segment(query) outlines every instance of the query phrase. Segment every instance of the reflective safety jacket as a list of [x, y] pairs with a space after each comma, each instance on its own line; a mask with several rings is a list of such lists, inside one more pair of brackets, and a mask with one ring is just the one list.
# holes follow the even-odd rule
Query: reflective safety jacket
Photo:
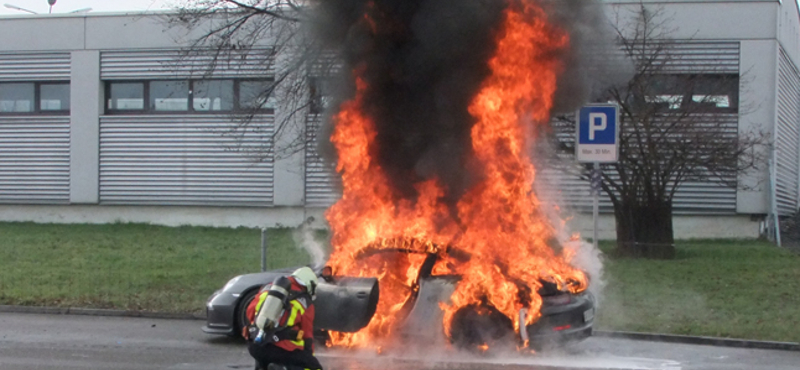
[[[290, 298], [281, 316], [279, 324], [280, 328], [275, 334], [280, 339], [272, 344], [287, 351], [303, 350], [307, 350], [313, 353], [313, 324], [315, 313], [314, 307], [310, 295], [306, 293], [306, 288], [298, 284], [294, 277], [287, 277], [291, 281], [290, 294]], [[269, 288], [269, 284], [262, 288], [247, 308], [246, 315], [251, 324], [254, 323], [256, 317], [267, 296]]]

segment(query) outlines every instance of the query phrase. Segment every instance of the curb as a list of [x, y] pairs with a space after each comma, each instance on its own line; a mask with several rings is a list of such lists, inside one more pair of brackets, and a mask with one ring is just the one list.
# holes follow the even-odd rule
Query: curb
[[735, 339], [712, 337], [692, 336], [650, 333], [628, 332], [606, 331], [594, 330], [592, 336], [627, 339], [674, 343], [701, 345], [710, 345], [714, 346], [756, 349], [782, 350], [793, 351], [800, 351], [800, 343], [790, 342], [760, 341], [754, 340]]
[[205, 320], [206, 316], [197, 314], [156, 312], [146, 311], [124, 310], [102, 309], [74, 308], [44, 307], [7, 305], [0, 305], [0, 313], [20, 313], [43, 314], [49, 314], [99, 316], [132, 317], [166, 319], [201, 320]]

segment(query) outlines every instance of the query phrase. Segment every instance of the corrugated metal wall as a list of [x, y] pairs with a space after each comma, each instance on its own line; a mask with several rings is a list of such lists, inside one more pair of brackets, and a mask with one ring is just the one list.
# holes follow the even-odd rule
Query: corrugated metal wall
[[776, 188], [776, 198], [778, 209], [778, 213], [782, 216], [794, 214], [798, 208], [799, 176], [798, 172], [800, 165], [800, 111], [800, 74], [783, 49], [780, 47], [778, 66], [778, 81], [776, 102], [777, 106], [776, 119]]
[[70, 76], [70, 53], [50, 53], [0, 54], [0, 81], [54, 81], [69, 80]]
[[[240, 127], [239, 119], [230, 115], [178, 114], [154, 115], [102, 116], [100, 122], [100, 203], [105, 204], [151, 205], [269, 206], [273, 205], [274, 155], [271, 149], [274, 129], [274, 114], [256, 116]], [[221, 57], [214, 63], [214, 52], [185, 54], [182, 50], [161, 50], [101, 51], [101, 80], [185, 79], [192, 78], [258, 78], [271, 77], [274, 72], [272, 53], [267, 50], [252, 50], [247, 53]]]
[[[0, 117], [0, 203], [33, 204], [63, 204], [69, 202], [70, 140], [70, 119], [68, 115], [58, 116], [5, 115]], [[70, 81], [70, 53], [26, 53], [24, 54], [0, 54], [0, 82], [27, 81]]]
[[320, 127], [323, 114], [309, 114], [307, 118], [307, 142], [309, 143], [305, 151], [305, 194], [306, 206], [313, 207], [326, 207], [331, 205], [337, 201], [341, 196], [341, 182], [339, 177], [333, 168], [320, 157], [317, 148], [317, 129]]
[[251, 50], [246, 53], [235, 52], [225, 55], [216, 55], [211, 51], [206, 53], [196, 52], [189, 54], [181, 50], [147, 50], [105, 51], [101, 52], [101, 78], [105, 80], [115, 79], [120, 80], [150, 78], [191, 78], [212, 77], [216, 78], [235, 77], [248, 77], [261, 78], [274, 75], [274, 58], [270, 50]]
[[70, 169], [70, 138], [69, 117], [1, 116], [0, 121], [0, 203], [35, 204], [62, 204], [69, 203]]
[[669, 57], [663, 56], [657, 59], [664, 63], [663, 71], [660, 73], [739, 73], [739, 68], [740, 46], [739, 42], [731, 42], [701, 41], [694, 40], [679, 42], [669, 44], [667, 53], [662, 55], [669, 55]]
[[265, 146], [270, 142], [274, 127], [273, 116], [266, 116], [250, 123], [247, 130], [227, 131], [233, 124], [229, 116], [183, 115], [137, 115], [133, 116], [103, 116], [100, 123], [100, 200], [101, 204], [159, 205], [271, 206], [273, 202], [274, 156]]

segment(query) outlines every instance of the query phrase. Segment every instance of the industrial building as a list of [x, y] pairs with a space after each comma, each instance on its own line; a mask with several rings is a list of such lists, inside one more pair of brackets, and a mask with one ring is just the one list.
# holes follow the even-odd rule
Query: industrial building
[[[251, 53], [233, 63], [219, 64], [211, 74], [203, 68], [212, 57], [201, 53], [183, 53], [197, 35], [166, 24], [164, 14], [88, 14], [1, 16], [0, 71], [0, 221], [85, 223], [140, 222], [169, 225], [262, 226], [296, 226], [313, 215], [319, 225], [323, 211], [339, 196], [334, 177], [311, 145], [289, 156], [275, 156], [268, 144], [279, 111], [269, 104], [255, 103], [257, 92], [272, 80], [267, 43], [264, 53]], [[681, 64], [672, 66], [676, 73], [713, 68], [714, 72], [738, 76], [746, 80], [719, 114], [728, 116], [730, 130], [769, 132], [775, 144], [770, 168], [738, 179], [748, 187], [727, 188], [714, 183], [688, 183], [675, 198], [675, 238], [712, 237], [756, 237], [763, 229], [765, 216], [776, 210], [782, 217], [796, 213], [800, 192], [800, 14], [795, 1], [694, 1], [644, 1], [648, 5], [662, 6], [672, 16], [675, 28], [674, 38], [680, 40]], [[571, 208], [580, 211], [591, 201], [586, 181], [562, 178]], [[258, 104], [253, 129], [231, 133], [233, 111]], [[601, 219], [601, 238], [614, 238], [613, 215], [605, 212]], [[571, 224], [579, 231], [589, 230], [590, 215], [576, 211]], [[610, 13], [638, 6], [638, 1], [606, 1]], [[308, 125], [319, 123], [320, 114], [308, 112]], [[744, 112], [737, 109], [744, 106], [755, 107]]]

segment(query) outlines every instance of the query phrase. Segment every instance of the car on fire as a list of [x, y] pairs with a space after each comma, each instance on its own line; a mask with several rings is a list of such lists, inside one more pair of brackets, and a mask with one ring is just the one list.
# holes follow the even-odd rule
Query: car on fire
[[[543, 281], [538, 292], [542, 298], [541, 317], [533, 324], [516, 334], [513, 321], [489, 305], [476, 305], [464, 307], [454, 314], [451, 325], [449, 341], [459, 348], [480, 348], [488, 343], [527, 342], [534, 348], [581, 340], [591, 336], [595, 309], [595, 298], [587, 291], [576, 293], [558, 289], [556, 284]], [[357, 278], [334, 275], [330, 267], [314, 268], [321, 280], [317, 289], [315, 325], [315, 338], [326, 340], [328, 331], [355, 332], [365, 327], [374, 315], [380, 298], [379, 284], [377, 278]], [[432, 328], [441, 328], [443, 313], [438, 304], [447, 300], [460, 280], [460, 276], [432, 274], [433, 267], [438, 257], [433, 252], [428, 254], [421, 266], [417, 278], [402, 311], [403, 321], [399, 335], [410, 341], [418, 337], [430, 336]], [[263, 285], [271, 282], [279, 276], [290, 274], [294, 268], [235, 276], [223, 288], [213, 293], [206, 303], [207, 323], [202, 329], [205, 333], [238, 336], [246, 322], [245, 312], [248, 305]], [[376, 253], [426, 253], [417, 251], [399, 250], [383, 250]]]

